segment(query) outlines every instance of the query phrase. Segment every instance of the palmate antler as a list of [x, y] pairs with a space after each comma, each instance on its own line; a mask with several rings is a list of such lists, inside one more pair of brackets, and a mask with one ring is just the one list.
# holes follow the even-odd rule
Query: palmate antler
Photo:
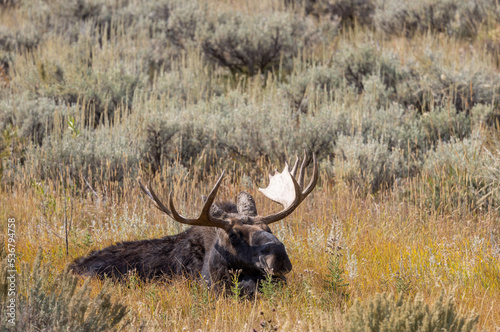
[[281, 173], [277, 172], [274, 176], [269, 175], [270, 183], [266, 189], [259, 188], [259, 191], [263, 193], [268, 198], [282, 205], [284, 209], [277, 213], [266, 216], [258, 216], [254, 218], [254, 221], [258, 223], [270, 224], [285, 218], [295, 210], [305, 198], [309, 195], [316, 185], [318, 178], [318, 167], [315, 154], [313, 152], [313, 174], [310, 182], [307, 187], [303, 190], [307, 156], [305, 153], [304, 156], [297, 179], [296, 178], [296, 174], [299, 158], [297, 157], [291, 172], [288, 169], [288, 164], [285, 164], [285, 168]]
[[169, 209], [162, 203], [151, 186], [151, 181], [148, 185], [149, 189], [147, 188], [139, 181], [140, 186], [143, 192], [153, 201], [155, 206], [161, 211], [165, 213], [173, 219], [181, 223], [196, 226], [209, 226], [227, 229], [230, 224], [230, 222], [213, 216], [209, 213], [222, 180], [224, 176], [224, 170], [206, 200], [200, 215], [197, 219], [189, 219], [184, 217], [178, 213], [174, 206], [171, 191], [169, 194]]

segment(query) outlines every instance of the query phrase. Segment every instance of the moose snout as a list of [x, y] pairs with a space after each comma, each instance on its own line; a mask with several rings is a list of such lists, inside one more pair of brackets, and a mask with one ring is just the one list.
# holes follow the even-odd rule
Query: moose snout
[[292, 265], [290, 260], [286, 252], [285, 248], [283, 244], [270, 243], [262, 247], [259, 253], [259, 263], [261, 269], [267, 273], [278, 277], [283, 276], [288, 273], [292, 270]]

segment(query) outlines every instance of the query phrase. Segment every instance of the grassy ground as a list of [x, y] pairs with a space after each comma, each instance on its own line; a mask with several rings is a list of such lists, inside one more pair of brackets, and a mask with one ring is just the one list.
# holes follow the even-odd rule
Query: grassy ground
[[[233, 331], [348, 330], [356, 320], [355, 310], [379, 293], [393, 294], [407, 302], [418, 299], [431, 306], [443, 295], [453, 298], [457, 314], [477, 316], [478, 330], [500, 330], [500, 213], [500, 139], [498, 121], [500, 98], [500, 10], [497, 1], [486, 1], [480, 7], [458, 1], [258, 1], [150, 1], [99, 1], [14, 1], [8, 5], [0, 1], [0, 155], [2, 159], [0, 195], [0, 237], [8, 244], [8, 218], [16, 219], [16, 267], [19, 272], [18, 316], [31, 317], [30, 330], [63, 328], [41, 314], [44, 293], [74, 309], [75, 303], [97, 304], [102, 294], [109, 294], [111, 302], [127, 306], [126, 315], [116, 327], [126, 330], [188, 330]], [[201, 194], [206, 194], [224, 168], [228, 175], [217, 195], [220, 200], [233, 200], [242, 189], [254, 195], [260, 215], [280, 209], [257, 191], [267, 185], [267, 173], [304, 150], [316, 152], [320, 161], [320, 180], [315, 190], [290, 217], [271, 226], [275, 235], [285, 244], [293, 265], [286, 285], [266, 285], [255, 299], [216, 296], [193, 280], [177, 280], [167, 283], [142, 283], [132, 275], [127, 282], [104, 285], [101, 281], [77, 279], [75, 297], [58, 293], [58, 282], [65, 279], [64, 269], [74, 258], [120, 241], [156, 238], [182, 231], [184, 227], [158, 212], [138, 189], [137, 179], [152, 180], [164, 197], [171, 190], [181, 211], [192, 216], [201, 208]], [[74, 320], [96, 317], [92, 308], [70, 318]], [[33, 269], [43, 271], [43, 282], [37, 283]], [[113, 307], [100, 301], [100, 312]], [[65, 311], [48, 306], [46, 312]], [[40, 247], [43, 259], [38, 266]]]
[[[500, 265], [498, 261], [499, 247], [493, 242], [497, 216], [490, 213], [440, 213], [422, 209], [414, 204], [396, 199], [390, 194], [360, 198], [342, 182], [331, 185], [323, 181], [292, 216], [274, 226], [273, 230], [286, 246], [294, 266], [286, 285], [269, 289], [254, 300], [241, 300], [214, 296], [198, 283], [186, 280], [177, 280], [171, 283], [142, 283], [133, 278], [124, 284], [115, 284], [112, 289], [112, 299], [128, 306], [129, 328], [189, 330], [269, 330], [272, 325], [282, 330], [298, 329], [327, 330], [344, 326], [344, 312], [356, 299], [365, 300], [380, 292], [390, 292], [408, 297], [421, 294], [427, 303], [434, 303], [443, 292], [454, 295], [459, 312], [479, 314], [479, 329], [495, 330], [500, 317], [498, 306]], [[140, 193], [135, 182], [124, 187], [124, 195], [107, 197], [105, 201], [91, 196], [85, 199], [68, 198], [64, 212], [64, 197], [56, 197], [49, 193], [21, 187], [2, 193], [0, 216], [4, 219], [15, 216], [17, 225], [18, 261], [32, 263], [40, 246], [52, 273], [63, 270], [73, 258], [118, 241], [152, 238], [179, 232], [182, 228], [154, 209]], [[178, 200], [184, 203], [183, 211], [195, 211], [201, 207], [195, 198], [201, 192], [207, 192], [211, 178], [199, 183], [180, 182], [169, 189], [181, 195]], [[243, 188], [255, 195], [257, 205], [263, 214], [277, 209], [257, 192], [255, 186], [249, 187], [237, 180], [226, 181], [220, 190], [220, 198], [231, 199]], [[64, 213], [69, 222], [69, 255], [66, 254]], [[338, 259], [340, 271], [336, 274], [329, 270], [330, 262]], [[100, 290], [102, 283], [92, 279], [91, 286], [94, 293]], [[336, 278], [339, 288], [335, 291], [327, 281]]]

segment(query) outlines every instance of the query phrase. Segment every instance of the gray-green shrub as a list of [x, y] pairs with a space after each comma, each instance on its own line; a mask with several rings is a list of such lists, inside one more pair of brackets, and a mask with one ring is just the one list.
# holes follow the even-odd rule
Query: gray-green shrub
[[376, 8], [374, 16], [374, 24], [376, 28], [388, 34], [399, 34], [403, 33], [410, 36], [417, 32], [424, 33], [428, 31], [444, 33], [462, 38], [473, 38], [477, 37], [479, 25], [489, 18], [498, 19], [495, 15], [499, 10], [497, 2], [493, 0], [481, 1], [463, 1], [457, 0], [435, 1], [429, 0], [413, 1], [376, 0]]
[[0, 326], [2, 330], [7, 331], [106, 331], [115, 330], [127, 313], [126, 306], [111, 301], [111, 287], [110, 282], [105, 283], [99, 294], [95, 297], [91, 297], [90, 278], [80, 287], [78, 278], [66, 270], [53, 276], [49, 269], [49, 264], [42, 262], [42, 255], [41, 250], [32, 266], [24, 263], [20, 273], [16, 273], [16, 289], [15, 293], [16, 313], [16, 322], [14, 326], [7, 322], [6, 306], [11, 298], [8, 294], [7, 265], [5, 250], [2, 245], [0, 253], [1, 264], [0, 277], [0, 303], [2, 314], [0, 318]]
[[64, 105], [59, 105], [52, 99], [43, 97], [35, 99], [31, 99], [26, 93], [16, 98], [9, 99], [0, 101], [0, 130], [4, 130], [10, 126], [18, 129], [18, 133], [19, 137], [30, 140], [37, 145], [41, 146], [45, 137], [51, 134], [54, 128], [54, 119], [58, 117], [65, 119], [70, 115], [75, 115], [77, 111], [75, 107], [68, 107]]
[[227, 68], [233, 73], [241, 73], [251, 75], [259, 73], [264, 73], [270, 70], [277, 69], [279, 65], [289, 68], [293, 58], [305, 41], [305, 24], [292, 14], [278, 13], [270, 13], [264, 16], [259, 14], [245, 15], [239, 12], [228, 12], [218, 16], [216, 20], [207, 22], [200, 37], [203, 51], [207, 58], [221, 66]]
[[443, 295], [435, 302], [430, 306], [423, 301], [422, 297], [417, 295], [414, 299], [401, 297], [397, 298], [389, 294], [383, 294], [378, 294], [373, 298], [360, 303], [357, 299], [347, 313], [347, 322], [343, 330], [346, 331], [367, 331], [380, 332], [385, 331], [389, 332], [408, 331], [453, 331], [457, 332], [476, 331], [478, 317], [474, 315], [465, 315], [456, 310], [452, 297]]
[[80, 175], [98, 177], [94, 180], [122, 181], [126, 177], [133, 178], [137, 172], [140, 160], [141, 142], [134, 138], [134, 128], [124, 124], [111, 127], [105, 126], [96, 129], [86, 128], [81, 129], [78, 137], [68, 128], [62, 134], [52, 137], [41, 147], [31, 146], [27, 153], [32, 157], [27, 160], [25, 167], [34, 170], [38, 170], [38, 175], [41, 179], [48, 178], [58, 179], [62, 175], [67, 176], [74, 182], [81, 181]]

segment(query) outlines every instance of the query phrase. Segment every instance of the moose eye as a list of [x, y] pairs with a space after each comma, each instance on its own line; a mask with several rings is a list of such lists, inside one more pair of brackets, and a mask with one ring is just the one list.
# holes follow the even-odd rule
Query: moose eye
[[244, 236], [242, 232], [238, 230], [234, 231], [229, 234], [230, 241], [234, 243], [235, 242], [239, 242], [244, 241]]
[[262, 255], [266, 255], [270, 254], [271, 251], [269, 246], [266, 245], [260, 252]]

